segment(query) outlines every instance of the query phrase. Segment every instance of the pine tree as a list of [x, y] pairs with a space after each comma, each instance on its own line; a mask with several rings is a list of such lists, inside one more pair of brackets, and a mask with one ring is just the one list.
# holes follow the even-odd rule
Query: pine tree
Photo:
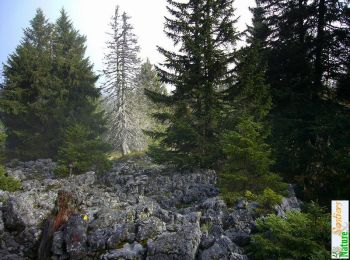
[[110, 108], [109, 119], [110, 120], [109, 127], [108, 140], [113, 144], [114, 148], [122, 152], [124, 156], [134, 150], [142, 149], [145, 145], [145, 139], [141, 129], [138, 124], [137, 117], [137, 105], [135, 96], [137, 92], [136, 78], [138, 74], [140, 61], [138, 57], [139, 48], [137, 44], [137, 38], [133, 32], [133, 28], [129, 21], [130, 17], [124, 12], [121, 16], [119, 12], [119, 7], [116, 7], [114, 16], [112, 17], [111, 28], [112, 30], [111, 39], [108, 43], [108, 54], [105, 56], [106, 66], [104, 73], [106, 80], [103, 88], [107, 94], [107, 103]]
[[0, 100], [1, 112], [1, 119], [5, 126], [7, 135], [6, 146], [7, 155], [11, 158], [16, 157], [23, 159], [31, 159], [50, 155], [47, 145], [50, 139], [46, 132], [48, 126], [43, 113], [47, 107], [48, 100], [48, 94], [51, 83], [50, 73], [51, 67], [51, 41], [52, 27], [48, 22], [43, 13], [39, 8], [30, 23], [30, 27], [24, 30], [24, 37], [14, 53], [10, 55], [7, 62], [4, 66], [4, 83], [2, 87]]
[[180, 48], [177, 52], [171, 52], [159, 47], [159, 52], [165, 56], [165, 63], [157, 69], [162, 82], [174, 86], [175, 90], [168, 96], [148, 91], [147, 94], [154, 102], [164, 104], [170, 112], [158, 113], [157, 118], [168, 123], [165, 133], [154, 132], [153, 136], [160, 139], [160, 145], [150, 148], [150, 154], [159, 162], [168, 162], [184, 166], [211, 167], [215, 165], [219, 156], [218, 137], [220, 130], [220, 113], [223, 103], [223, 89], [227, 88], [234, 76], [232, 68], [234, 61], [234, 45], [238, 35], [234, 27], [235, 21], [232, 0], [211, 0], [201, 1], [191, 0], [187, 3], [181, 3], [176, 1], [168, 0], [168, 8], [171, 18], [166, 18], [165, 31], [168, 37], [173, 40], [174, 44]]

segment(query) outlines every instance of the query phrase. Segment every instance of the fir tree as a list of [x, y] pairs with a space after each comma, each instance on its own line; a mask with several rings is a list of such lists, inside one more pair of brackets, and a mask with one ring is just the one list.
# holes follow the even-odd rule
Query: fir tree
[[215, 165], [219, 156], [218, 137], [220, 130], [220, 113], [222, 105], [222, 90], [228, 87], [234, 76], [232, 69], [234, 61], [234, 45], [238, 35], [234, 27], [235, 21], [232, 0], [213, 0], [201, 1], [191, 0], [187, 3], [181, 3], [176, 1], [168, 0], [168, 8], [171, 18], [166, 18], [165, 31], [168, 37], [172, 39], [175, 45], [179, 47], [179, 51], [171, 52], [159, 47], [159, 52], [165, 56], [165, 62], [162, 66], [157, 68], [162, 82], [173, 85], [175, 89], [170, 96], [147, 91], [148, 96], [156, 103], [161, 103], [167, 106], [170, 112], [158, 113], [157, 118], [168, 123], [165, 133], [153, 133], [154, 137], [160, 138], [160, 146], [150, 148], [150, 154], [159, 162], [167, 161], [179, 165], [188, 166], [211, 167]]

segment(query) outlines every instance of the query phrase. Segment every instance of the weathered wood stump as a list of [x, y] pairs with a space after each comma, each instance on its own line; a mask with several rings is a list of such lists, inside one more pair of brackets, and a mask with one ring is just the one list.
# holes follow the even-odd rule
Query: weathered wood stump
[[74, 214], [78, 212], [78, 208], [77, 201], [73, 193], [63, 190], [59, 190], [57, 199], [55, 207], [52, 214], [48, 218], [45, 223], [43, 229], [39, 248], [38, 253], [38, 260], [46, 260], [50, 259], [52, 243], [54, 233], [63, 225], [66, 224], [70, 217]]

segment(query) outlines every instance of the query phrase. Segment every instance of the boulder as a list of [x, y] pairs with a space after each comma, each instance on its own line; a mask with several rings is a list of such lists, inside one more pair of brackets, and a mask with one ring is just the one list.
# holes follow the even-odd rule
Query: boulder
[[138, 260], [145, 259], [145, 250], [142, 245], [136, 242], [135, 242], [131, 244], [128, 244], [130, 243], [125, 244], [122, 248], [109, 251], [109, 252], [101, 256], [101, 260], [113, 260], [117, 259], [132, 260]]
[[102, 251], [106, 249], [107, 249], [107, 241], [112, 234], [113, 234], [113, 230], [111, 228], [107, 228], [105, 229], [98, 229], [92, 232], [88, 237], [88, 246], [91, 252], [92, 251]]
[[232, 228], [230, 228], [223, 233], [235, 243], [240, 246], [247, 246], [250, 242], [250, 236], [248, 233], [241, 231], [237, 231], [236, 229]]
[[166, 224], [158, 218], [152, 216], [145, 220], [139, 220], [136, 225], [137, 229], [136, 233], [136, 240], [138, 241], [142, 241], [146, 240], [150, 238], [153, 238], [160, 234], [166, 230]]
[[147, 259], [194, 259], [201, 240], [201, 232], [198, 224], [187, 224], [179, 227], [177, 232], [170, 232], [164, 233], [160, 235], [153, 240], [149, 240], [147, 244], [148, 248]]
[[136, 227], [135, 223], [126, 223], [124, 224], [117, 224], [114, 231], [113, 231], [111, 236], [109, 237], [107, 241], [107, 245], [109, 249], [115, 249], [119, 247], [126, 242], [133, 242], [135, 239], [135, 235]]
[[215, 242], [211, 247], [200, 252], [198, 259], [203, 260], [210, 259], [215, 260], [219, 260], [230, 259], [230, 256], [234, 253], [239, 253], [243, 252], [228, 238], [229, 237], [223, 236]]
[[296, 198], [294, 190], [292, 185], [289, 185], [288, 192], [288, 196], [283, 198], [281, 204], [280, 204], [274, 207], [278, 216], [285, 217], [287, 211], [292, 211], [290, 210], [299, 211], [301, 210], [301, 202]]

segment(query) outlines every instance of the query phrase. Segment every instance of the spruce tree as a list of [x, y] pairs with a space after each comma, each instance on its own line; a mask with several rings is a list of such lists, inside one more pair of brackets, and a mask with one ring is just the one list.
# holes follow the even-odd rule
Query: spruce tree
[[115, 149], [119, 151], [124, 155], [128, 154], [133, 150], [139, 150], [145, 147], [145, 138], [139, 125], [139, 112], [137, 108], [137, 85], [136, 79], [139, 72], [139, 65], [140, 61], [138, 57], [139, 49], [136, 36], [133, 32], [133, 28], [129, 21], [130, 17], [125, 12], [121, 15], [118, 7], [116, 7], [114, 16], [112, 17], [111, 26], [112, 31], [110, 40], [108, 43], [108, 52], [105, 56], [105, 61], [106, 67], [104, 71], [104, 75], [106, 79], [103, 88], [107, 96], [106, 100], [109, 113], [109, 128], [108, 139]]
[[166, 18], [165, 33], [174, 43], [178, 47], [178, 51], [169, 51], [159, 47], [159, 51], [165, 58], [165, 62], [157, 70], [163, 83], [173, 85], [175, 89], [170, 96], [147, 91], [148, 96], [155, 102], [163, 104], [168, 108], [168, 112], [159, 113], [155, 116], [162, 121], [166, 121], [168, 125], [164, 133], [154, 132], [152, 135], [160, 140], [160, 145], [151, 147], [150, 153], [157, 162], [169, 162], [177, 165], [188, 166], [211, 167], [215, 165], [219, 156], [218, 138], [220, 130], [220, 113], [223, 103], [223, 90], [231, 83], [234, 76], [232, 68], [234, 61], [234, 48], [238, 35], [234, 27], [235, 22], [233, 4], [233, 0], [209, 0], [203, 1], [191, 0], [186, 3], [168, 0], [168, 11], [172, 17]]
[[85, 55], [86, 45], [85, 47], [86, 37], [79, 34], [79, 32], [74, 28], [72, 23], [63, 8], [61, 13], [54, 26], [53, 41], [53, 62], [52, 75], [54, 82], [54, 92], [51, 106], [50, 115], [53, 119], [53, 123], [57, 124], [55, 128], [51, 126], [52, 134], [56, 136], [53, 140], [53, 147], [57, 148], [62, 144], [64, 135], [67, 128], [78, 123], [83, 125], [93, 132], [97, 135], [101, 135], [105, 129], [104, 127], [105, 123], [103, 117], [103, 113], [97, 111], [97, 106], [100, 95], [100, 90], [94, 86], [98, 78], [93, 71], [93, 66]]
[[100, 91], [94, 86], [97, 78], [89, 61], [85, 56], [85, 37], [75, 30], [66, 13], [63, 9], [55, 25], [48, 23], [40, 8], [31, 23], [31, 27], [24, 31], [24, 38], [14, 54], [10, 55], [7, 63], [4, 67], [4, 84], [2, 89], [0, 101], [1, 109], [1, 118], [4, 124], [8, 138], [6, 146], [8, 157], [12, 158], [27, 159], [45, 158], [50, 157], [56, 159], [59, 148], [65, 141], [64, 137], [67, 128], [77, 123], [82, 125], [97, 136], [101, 135], [104, 129], [104, 121], [102, 113], [96, 112], [98, 98], [100, 97]]
[[[147, 58], [147, 60], [141, 66], [140, 72], [137, 79], [138, 88], [137, 89], [136, 97], [138, 101], [138, 109], [143, 112], [139, 114], [143, 117], [140, 121], [141, 125], [141, 128], [146, 134], [151, 133], [154, 131], [164, 131], [164, 125], [159, 123], [154, 119], [153, 115], [161, 112], [165, 109], [159, 104], [155, 104], [152, 100], [148, 98], [145, 92], [149, 91], [163, 95], [167, 95], [167, 90], [165, 86], [161, 83], [158, 75], [154, 67]], [[148, 143], [152, 143], [152, 138], [148, 138]]]
[[45, 115], [49, 102], [49, 91], [51, 84], [51, 41], [52, 27], [44, 16], [42, 10], [38, 9], [35, 16], [30, 22], [30, 27], [24, 30], [24, 37], [14, 53], [10, 55], [7, 62], [4, 66], [3, 74], [4, 78], [0, 99], [1, 113], [1, 120], [5, 126], [7, 138], [6, 143], [6, 152], [9, 158], [16, 157], [22, 159], [29, 159], [50, 156], [50, 152], [47, 143], [51, 140], [47, 133], [48, 129], [48, 123]]
[[100, 139], [106, 129], [104, 124], [106, 124], [103, 111], [98, 111], [98, 106], [100, 95], [100, 90], [94, 86], [98, 78], [93, 71], [93, 66], [85, 55], [86, 45], [85, 47], [86, 37], [79, 34], [72, 24], [72, 23], [63, 8], [61, 13], [54, 26], [53, 41], [53, 56], [54, 58], [52, 71], [54, 82], [55, 91], [52, 100], [52, 108], [48, 111], [56, 127], [49, 128], [54, 136], [52, 140], [51, 144], [56, 150], [59, 166], [58, 173], [68, 173], [69, 169], [76, 173], [81, 173], [91, 169], [95, 166], [98, 171], [107, 170], [109, 165], [107, 160], [106, 153], [109, 147]]
[[266, 82], [266, 63], [263, 59], [264, 50], [261, 39], [263, 39], [266, 28], [263, 27], [260, 20], [260, 10], [256, 9], [254, 13], [253, 26], [248, 29], [247, 41], [248, 45], [237, 52], [236, 79], [234, 83], [227, 90], [227, 98], [228, 104], [225, 110], [225, 129], [221, 135], [221, 142], [224, 158], [223, 165], [221, 169], [219, 183], [223, 197], [230, 203], [247, 194], [251, 198], [257, 199], [255, 195], [264, 196], [263, 194], [273, 194], [278, 199], [277, 193], [283, 192], [287, 187], [282, 181], [282, 178], [272, 171], [273, 160], [270, 146], [267, 142], [267, 138], [270, 133], [268, 115], [272, 106], [271, 98], [270, 87]]

